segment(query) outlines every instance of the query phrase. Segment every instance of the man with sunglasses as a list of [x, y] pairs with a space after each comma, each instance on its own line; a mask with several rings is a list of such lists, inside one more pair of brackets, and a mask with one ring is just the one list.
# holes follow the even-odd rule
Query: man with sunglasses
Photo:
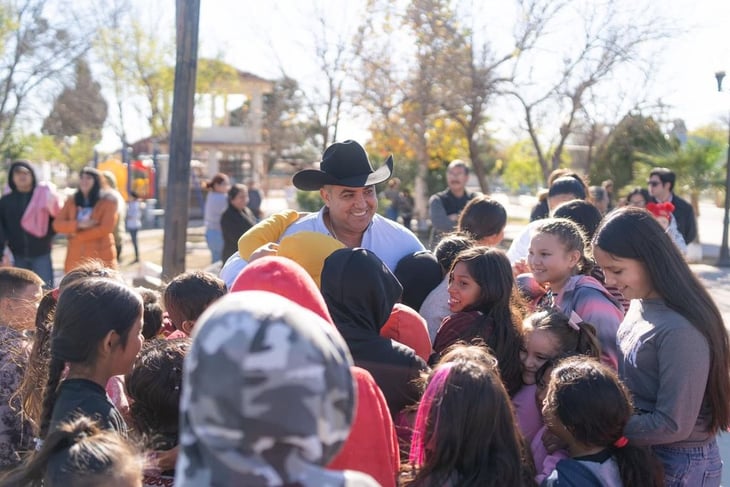
[[671, 202], [675, 208], [673, 214], [679, 231], [687, 244], [692, 243], [697, 237], [697, 225], [694, 210], [690, 203], [683, 199], [673, 193], [676, 177], [674, 172], [666, 168], [654, 168], [650, 173], [648, 184], [648, 189], [653, 201], [658, 203]]

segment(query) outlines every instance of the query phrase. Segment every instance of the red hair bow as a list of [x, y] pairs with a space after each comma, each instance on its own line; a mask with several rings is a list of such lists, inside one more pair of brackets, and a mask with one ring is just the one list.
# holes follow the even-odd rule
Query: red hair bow
[[675, 206], [670, 202], [657, 203], [651, 202], [646, 204], [646, 209], [656, 217], [661, 217], [670, 218], [675, 208]]

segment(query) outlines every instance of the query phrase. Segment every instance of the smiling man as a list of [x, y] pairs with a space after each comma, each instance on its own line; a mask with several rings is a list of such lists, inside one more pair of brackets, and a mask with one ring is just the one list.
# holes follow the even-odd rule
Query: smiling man
[[378, 170], [374, 170], [363, 147], [355, 141], [348, 140], [333, 144], [325, 150], [319, 169], [306, 169], [294, 174], [292, 182], [298, 189], [308, 191], [318, 190], [324, 203], [323, 207], [319, 212], [306, 215], [290, 225], [284, 233], [283, 238], [302, 231], [313, 231], [329, 235], [349, 248], [362, 247], [372, 251], [393, 271], [402, 257], [425, 249], [413, 233], [401, 225], [377, 214], [378, 203], [375, 185], [386, 181], [392, 176], [393, 159], [390, 155]]
[[[392, 272], [403, 257], [425, 250], [424, 246], [412, 232], [396, 222], [377, 214], [378, 203], [375, 185], [386, 181], [392, 176], [393, 160], [391, 155], [378, 170], [374, 170], [363, 147], [355, 141], [348, 140], [330, 145], [325, 151], [318, 169], [307, 169], [296, 172], [291, 183], [297, 188], [306, 191], [319, 191], [324, 205], [318, 212], [299, 214], [291, 210], [272, 215], [255, 226], [239, 239], [239, 252], [230, 257], [224, 265], [220, 275], [229, 287], [248, 260], [265, 255], [276, 255], [279, 249], [278, 243], [289, 239], [293, 235], [305, 232], [322, 234], [324, 240], [301, 239], [296, 245], [302, 259], [292, 258], [304, 265], [303, 259], [311, 261], [313, 256], [321, 255], [322, 259], [330, 253], [322, 251], [341, 245], [352, 248], [359, 247], [371, 250]], [[318, 247], [310, 250], [298, 248], [305, 242]], [[314, 275], [315, 281], [320, 276]]]

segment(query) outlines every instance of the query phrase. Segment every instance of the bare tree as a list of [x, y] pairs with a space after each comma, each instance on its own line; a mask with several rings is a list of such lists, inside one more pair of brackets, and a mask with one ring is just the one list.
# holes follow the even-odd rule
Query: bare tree
[[[468, 145], [470, 158], [482, 191], [489, 192], [486, 163], [483, 159], [483, 130], [490, 102], [499, 92], [500, 88], [513, 80], [515, 66], [521, 54], [533, 48], [543, 33], [547, 20], [564, 7], [564, 2], [554, 1], [544, 4], [537, 0], [525, 0], [520, 2], [521, 19], [513, 31], [512, 45], [502, 52], [496, 52], [489, 39], [480, 41], [477, 32], [483, 30], [473, 24], [470, 29], [461, 31], [455, 30], [450, 34], [455, 37], [454, 48], [449, 57], [449, 67], [443, 71], [446, 78], [443, 83], [442, 105], [451, 119], [457, 122], [462, 129]], [[462, 12], [462, 17], [474, 19], [480, 17], [472, 12]]]
[[[559, 167], [563, 159], [566, 144], [573, 131], [578, 117], [586, 113], [586, 103], [600, 87], [624, 70], [632, 68], [638, 69], [648, 76], [650, 63], [644, 57], [651, 57], [648, 49], [654, 42], [667, 38], [671, 31], [666, 23], [646, 6], [640, 11], [624, 2], [610, 0], [606, 2], [585, 4], [585, 10], [573, 11], [570, 23], [572, 31], [579, 34], [569, 42], [563, 42], [563, 49], [553, 55], [562, 57], [559, 68], [551, 70], [558, 74], [551, 79], [549, 72], [536, 70], [533, 63], [518, 72], [508, 92], [517, 100], [523, 111], [525, 128], [534, 146], [545, 180], [551, 171]], [[556, 28], [567, 22], [566, 17], [559, 15], [567, 10], [553, 11], [544, 8], [543, 31], [549, 26]], [[545, 56], [547, 48], [542, 45], [556, 40], [544, 34], [535, 43], [536, 53]], [[549, 125], [555, 125], [554, 116], [557, 112], [561, 119], [557, 130], [549, 130]], [[534, 5], [549, 5], [551, 1], [540, 2], [536, 0]], [[544, 134], [553, 134], [550, 138]]]
[[69, 5], [69, 10], [53, 11], [53, 21], [49, 20], [50, 10], [47, 0], [26, 0], [17, 2], [0, 1], [0, 44], [3, 48], [0, 57], [0, 150], [7, 155], [16, 133], [17, 122], [30, 106], [30, 99], [42, 90], [54, 91], [56, 82], [60, 85], [73, 73], [73, 69], [78, 59], [86, 53], [90, 46], [90, 33], [78, 19]]
[[143, 12], [127, 0], [98, 1], [91, 7], [99, 34], [94, 45], [94, 53], [98, 64], [102, 66], [106, 84], [111, 89], [115, 108], [111, 124], [123, 144], [128, 143], [127, 124], [134, 111], [147, 120], [154, 137], [165, 137], [169, 134], [172, 109], [174, 43], [173, 32], [158, 25], [148, 25], [154, 15], [148, 8]]
[[[447, 2], [439, 0], [418, 0], [411, 2], [404, 12], [399, 11], [398, 2], [387, 0], [370, 0], [367, 7], [368, 15], [359, 29], [355, 41], [360, 68], [358, 81], [360, 86], [358, 102], [368, 110], [375, 124], [385, 124], [394, 133], [404, 140], [413, 151], [418, 162], [414, 184], [414, 215], [418, 218], [426, 218], [428, 197], [426, 179], [430, 160], [427, 134], [434, 118], [442, 113], [441, 102], [437, 95], [443, 80], [443, 69], [459, 40], [453, 34], [454, 28], [453, 15]], [[404, 50], [396, 55], [394, 46], [401, 46]], [[412, 63], [400, 63], [396, 60], [413, 59]]]

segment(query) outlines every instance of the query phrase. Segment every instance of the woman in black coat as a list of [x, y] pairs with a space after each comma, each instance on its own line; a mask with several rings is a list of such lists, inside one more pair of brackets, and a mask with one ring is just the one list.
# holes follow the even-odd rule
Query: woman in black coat
[[230, 189], [228, 193], [228, 207], [221, 216], [221, 227], [224, 241], [224, 245], [222, 255], [222, 261], [225, 262], [232, 255], [238, 251], [238, 241], [241, 236], [256, 223], [256, 218], [247, 206], [248, 200], [248, 191], [245, 185], [239, 184], [235, 184]]

